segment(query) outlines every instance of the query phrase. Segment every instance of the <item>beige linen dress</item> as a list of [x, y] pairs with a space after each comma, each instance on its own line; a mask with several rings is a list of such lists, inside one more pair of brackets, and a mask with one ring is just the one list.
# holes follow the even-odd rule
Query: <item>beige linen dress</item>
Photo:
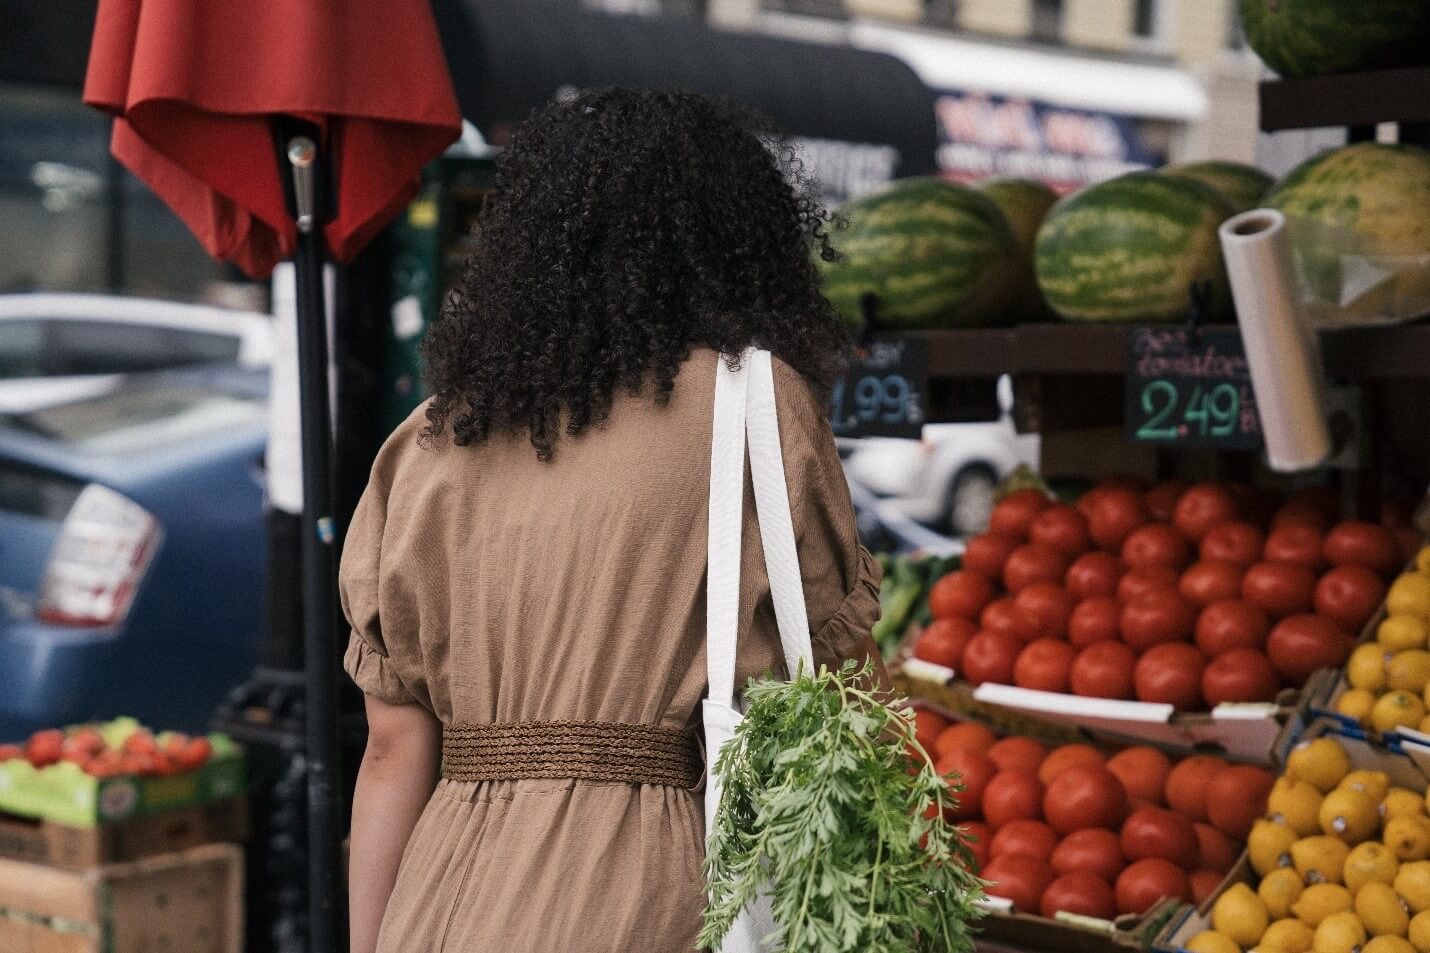
[[[715, 352], [697, 349], [684, 366], [668, 405], [629, 395], [618, 397], [607, 424], [558, 443], [552, 462], [538, 460], [525, 435], [499, 436], [479, 446], [418, 446], [421, 408], [382, 447], [348, 534], [340, 570], [343, 606], [353, 631], [344, 666], [363, 691], [387, 702], [422, 704], [446, 725], [561, 721], [614, 722], [696, 729], [706, 685], [704, 654], [706, 531]], [[482, 782], [440, 781], [412, 835], [380, 930], [379, 953], [605, 953], [674, 953], [693, 949], [704, 905], [702, 800], [697, 791], [658, 785], [529, 779]], [[856, 654], [877, 616], [878, 564], [859, 546], [851, 502], [824, 411], [800, 376], [776, 359], [776, 392], [792, 511], [816, 655], [826, 664]], [[738, 682], [783, 667], [747, 475]]]

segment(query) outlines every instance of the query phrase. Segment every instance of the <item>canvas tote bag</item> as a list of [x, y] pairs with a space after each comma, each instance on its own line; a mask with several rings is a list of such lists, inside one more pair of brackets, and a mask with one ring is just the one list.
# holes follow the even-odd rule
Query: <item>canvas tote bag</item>
[[[723, 357], [717, 361], [710, 476], [707, 595], [707, 662], [709, 693], [703, 704], [706, 762], [705, 800], [707, 841], [723, 787], [714, 769], [718, 754], [742, 718], [737, 702], [735, 679], [738, 632], [745, 457], [747, 442], [760, 533], [783, 652], [789, 673], [813, 666], [812, 646], [788, 498], [776, 409], [770, 352], [751, 348], [742, 355], [738, 370], [731, 371]], [[762, 898], [744, 911], [721, 943], [718, 953], [752, 953], [772, 949], [758, 942], [776, 929], [767, 899]]]

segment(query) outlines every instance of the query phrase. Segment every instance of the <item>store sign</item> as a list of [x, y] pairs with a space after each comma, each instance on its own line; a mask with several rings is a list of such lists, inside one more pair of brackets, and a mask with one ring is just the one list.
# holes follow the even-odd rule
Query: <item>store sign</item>
[[806, 172], [814, 180], [823, 202], [833, 205], [867, 194], [885, 185], [894, 178], [900, 156], [899, 150], [894, 146], [792, 136], [791, 142]]
[[844, 376], [836, 382], [831, 399], [831, 425], [836, 437], [865, 437], [870, 436], [920, 438], [926, 421], [927, 367], [927, 345], [923, 339], [901, 338], [868, 340], [858, 348]]
[[1263, 444], [1248, 363], [1239, 331], [1232, 329], [1204, 329], [1193, 333], [1185, 328], [1147, 327], [1130, 331], [1124, 419], [1127, 434], [1132, 440], [1147, 443], [1192, 445], [1227, 450], [1258, 450]]
[[937, 97], [935, 107], [940, 139], [937, 162], [943, 176], [959, 181], [973, 181], [989, 177], [1020, 177], [1039, 180], [1063, 192], [1120, 174], [1161, 164], [1166, 158], [1145, 144], [1133, 117], [1053, 106], [1033, 100], [1003, 97], [973, 92], [944, 92]]

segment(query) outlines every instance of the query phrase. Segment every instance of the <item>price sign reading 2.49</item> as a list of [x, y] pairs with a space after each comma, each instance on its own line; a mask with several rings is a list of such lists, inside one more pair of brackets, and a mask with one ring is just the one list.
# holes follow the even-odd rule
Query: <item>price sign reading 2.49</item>
[[1248, 367], [1238, 331], [1225, 329], [1205, 329], [1194, 334], [1179, 328], [1138, 328], [1131, 333], [1126, 395], [1126, 429], [1133, 439], [1145, 442], [1190, 444], [1228, 449], [1258, 450], [1263, 444]]
[[925, 403], [927, 376], [927, 354], [925, 341], [915, 338], [893, 338], [869, 341], [858, 349], [845, 375], [836, 382], [831, 397], [831, 423], [834, 433], [841, 437], [877, 436], [919, 438], [926, 418]]

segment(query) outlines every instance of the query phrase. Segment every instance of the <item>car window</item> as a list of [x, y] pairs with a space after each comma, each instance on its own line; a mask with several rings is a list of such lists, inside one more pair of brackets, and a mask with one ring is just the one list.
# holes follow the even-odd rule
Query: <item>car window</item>
[[183, 384], [147, 383], [90, 400], [39, 410], [11, 418], [17, 425], [93, 453], [126, 455], [189, 441], [237, 427], [251, 426], [266, 420], [266, 408], [262, 401], [237, 397]]
[[234, 336], [175, 328], [157, 327], [135, 323], [75, 320], [58, 320], [50, 323], [44, 363], [48, 373], [58, 375], [147, 371], [209, 362], [237, 360], [241, 342]]
[[43, 358], [45, 336], [42, 322], [35, 320], [15, 320], [11, 321], [0, 321], [0, 378], [35, 376], [44, 373]]

